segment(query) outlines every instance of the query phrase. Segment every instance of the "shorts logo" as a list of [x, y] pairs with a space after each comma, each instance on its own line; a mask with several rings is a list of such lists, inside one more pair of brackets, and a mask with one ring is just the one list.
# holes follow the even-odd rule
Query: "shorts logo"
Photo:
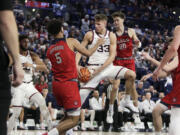
[[173, 102], [176, 102], [178, 100], [175, 98], [173, 98]]
[[74, 101], [74, 105], [77, 106], [78, 104], [78, 102], [76, 101]]

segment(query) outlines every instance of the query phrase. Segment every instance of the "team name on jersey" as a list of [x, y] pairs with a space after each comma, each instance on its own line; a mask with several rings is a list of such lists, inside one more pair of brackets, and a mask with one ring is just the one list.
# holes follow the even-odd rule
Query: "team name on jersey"
[[57, 46], [51, 49], [50, 53], [51, 55], [54, 51], [63, 50], [64, 50], [64, 46], [60, 45]]
[[131, 41], [127, 38], [125, 39], [121, 39], [117, 41], [117, 44], [125, 43]]

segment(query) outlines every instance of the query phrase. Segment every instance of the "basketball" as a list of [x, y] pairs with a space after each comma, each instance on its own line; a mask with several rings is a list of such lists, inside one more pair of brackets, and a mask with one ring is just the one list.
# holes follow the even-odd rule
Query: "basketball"
[[81, 77], [79, 79], [80, 81], [85, 83], [85, 82], [89, 81], [89, 80], [91, 76], [91, 74], [89, 70], [87, 70], [89, 69], [85, 67], [80, 69], [81, 75]]

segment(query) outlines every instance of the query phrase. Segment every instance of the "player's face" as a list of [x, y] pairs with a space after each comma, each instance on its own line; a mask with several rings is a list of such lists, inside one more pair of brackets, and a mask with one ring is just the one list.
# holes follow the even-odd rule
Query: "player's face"
[[20, 44], [20, 48], [24, 51], [27, 51], [28, 50], [28, 46], [29, 40], [30, 39], [26, 38], [22, 40], [21, 40]]
[[96, 32], [101, 33], [106, 27], [107, 21], [103, 20], [99, 21], [95, 21], [95, 26]]
[[124, 21], [125, 20], [119, 17], [114, 17], [113, 19], [115, 28], [119, 28], [123, 25]]

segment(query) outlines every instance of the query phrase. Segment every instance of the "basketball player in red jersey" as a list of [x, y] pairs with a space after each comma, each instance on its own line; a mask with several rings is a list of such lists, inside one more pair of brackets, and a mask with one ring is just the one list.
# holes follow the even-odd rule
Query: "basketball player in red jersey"
[[[153, 109], [152, 115], [153, 117], [153, 122], [155, 130], [155, 135], [161, 135], [162, 125], [162, 120], [161, 115], [170, 108], [171, 105], [169, 103], [167, 99], [166, 101], [166, 95], [164, 98], [163, 97], [159, 103], [156, 103], [156, 105]], [[177, 55], [171, 60], [170, 60], [163, 69], [165, 69], [159, 74], [158, 78], [172, 77], [175, 71], [177, 66], [178, 66], [178, 55]], [[160, 62], [150, 56], [148, 53], [144, 52], [143, 51], [142, 56], [143, 56], [145, 60], [147, 60], [156, 66], [159, 66], [160, 64]], [[150, 73], [142, 77], [141, 81], [145, 81], [153, 75], [154, 74]], [[169, 95], [168, 93], [167, 97]]]
[[[133, 57], [133, 42], [138, 46], [136, 47], [141, 47], [141, 43], [136, 35], [135, 30], [131, 28], [128, 28], [124, 26], [125, 15], [121, 12], [114, 12], [112, 15], [112, 16], [114, 23], [115, 28], [115, 32], [117, 39], [117, 49], [116, 47], [117, 54], [115, 59], [113, 63], [116, 66], [120, 66], [125, 67], [129, 69], [131, 69], [127, 71], [128, 77], [131, 79], [126, 79], [125, 87], [126, 89], [126, 95], [124, 99], [124, 106], [127, 106], [131, 108], [134, 112], [138, 112], [137, 105], [138, 94], [137, 94], [135, 86], [135, 77], [136, 79], [135, 68], [135, 61]], [[112, 115], [108, 115], [114, 113], [109, 113], [109, 112], [113, 111], [113, 106], [117, 91], [118, 91], [120, 83], [120, 79], [113, 81], [113, 89], [111, 93], [110, 100], [109, 110], [107, 115], [107, 122], [110, 123], [114, 120], [112, 120]], [[130, 101], [130, 95], [131, 95], [133, 102], [136, 107], [132, 106], [129, 101]], [[132, 88], [128, 88], [133, 85], [134, 85], [134, 87]]]
[[95, 46], [89, 50], [88, 50], [84, 47], [80, 45], [79, 41], [73, 38], [69, 38], [65, 39], [64, 37], [63, 26], [61, 22], [57, 20], [54, 20], [49, 23], [48, 28], [48, 32], [53, 35], [55, 39], [52, 44], [48, 49], [47, 54], [47, 56], [51, 62], [52, 66], [53, 75], [53, 79], [54, 79], [52, 83], [53, 93], [59, 105], [63, 107], [65, 111], [65, 117], [64, 117], [56, 128], [54, 128], [47, 133], [43, 134], [44, 135], [65, 135], [67, 130], [68, 130], [76, 126], [79, 120], [80, 111], [81, 103], [80, 97], [77, 80], [78, 75], [77, 72], [75, 59], [75, 55], [74, 51], [75, 49], [84, 55], [89, 56], [93, 54], [96, 50], [99, 45], [103, 44], [104, 40], [105, 39], [99, 39]]
[[173, 77], [172, 75], [173, 83], [173, 88], [171, 92], [167, 95], [166, 96], [162, 101], [170, 105], [171, 107], [171, 115], [169, 131], [169, 135], [179, 135], [180, 133], [180, 123], [179, 125], [180, 117], [180, 82], [180, 61], [179, 63], [180, 57], [180, 24], [178, 27], [177, 25], [174, 31], [174, 35], [173, 40], [170, 44], [170, 46], [166, 52], [160, 64], [156, 70], [154, 71], [153, 76], [154, 79], [158, 79], [157, 78], [162, 70], [165, 70], [164, 67], [170, 60], [171, 59], [178, 53], [178, 63], [176, 68], [173, 72]]

